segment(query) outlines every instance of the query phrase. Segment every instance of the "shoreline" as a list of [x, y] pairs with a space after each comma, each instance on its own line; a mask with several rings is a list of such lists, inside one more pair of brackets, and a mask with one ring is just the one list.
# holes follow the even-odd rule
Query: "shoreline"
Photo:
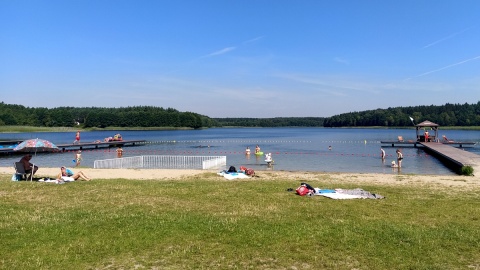
[[[257, 177], [239, 180], [228, 180], [216, 174], [219, 171], [209, 170], [171, 169], [104, 169], [82, 168], [70, 168], [75, 172], [82, 171], [94, 181], [97, 179], [118, 179], [141, 180], [181, 180], [196, 176], [200, 176], [206, 179], [225, 181], [243, 181], [245, 180], [266, 181], [282, 179], [289, 179], [297, 183], [311, 181], [321, 181], [337, 183], [354, 183], [359, 185], [364, 184], [395, 185], [417, 185], [447, 188], [451, 187], [475, 189], [480, 187], [480, 176], [446, 175], [426, 175], [363, 173], [321, 172], [299, 171], [256, 171]], [[60, 168], [40, 168], [35, 175], [37, 177], [47, 177], [54, 178], [60, 172]], [[12, 167], [0, 167], [0, 174], [9, 179], [16, 170]]]

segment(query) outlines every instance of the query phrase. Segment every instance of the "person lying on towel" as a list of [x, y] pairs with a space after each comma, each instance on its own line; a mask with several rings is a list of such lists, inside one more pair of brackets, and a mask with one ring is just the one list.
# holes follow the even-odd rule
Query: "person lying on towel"
[[90, 181], [92, 179], [88, 177], [81, 171], [78, 172], [73, 174], [74, 175], [69, 175], [65, 166], [62, 166], [61, 168], [61, 172], [57, 175], [56, 179], [59, 180], [63, 180], [67, 181], [72, 179], [74, 180], [78, 180], [79, 178], [86, 181]]

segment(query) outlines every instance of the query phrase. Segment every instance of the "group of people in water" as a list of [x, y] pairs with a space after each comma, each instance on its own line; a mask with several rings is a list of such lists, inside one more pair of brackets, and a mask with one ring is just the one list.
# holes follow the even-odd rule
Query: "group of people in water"
[[[397, 149], [396, 151], [397, 161], [393, 160], [391, 163], [391, 167], [394, 168], [400, 168], [402, 165], [403, 155], [400, 149]], [[381, 151], [380, 155], [383, 162], [385, 160], [386, 156], [385, 150], [381, 147], [380, 149]]]
[[[391, 167], [394, 168], [398, 168], [402, 167], [403, 154], [400, 149], [397, 149], [396, 152], [397, 161], [395, 161], [395, 160], [391, 162]], [[265, 156], [265, 160], [269, 166], [273, 164], [272, 154], [270, 153], [266, 153]], [[385, 161], [386, 157], [386, 153], [384, 149], [382, 147], [380, 148], [381, 152], [380, 154], [382, 161]], [[256, 145], [255, 150], [255, 154], [258, 155], [263, 155], [259, 146], [260, 145]], [[247, 146], [245, 152], [245, 153], [248, 157], [251, 153], [251, 149]], [[330, 147], [329, 145], [328, 150], [332, 151], [332, 149], [331, 145]]]
[[[259, 145], [256, 145], [255, 150], [255, 154], [257, 155], [261, 155], [264, 153], [262, 153]], [[246, 155], [250, 155], [251, 153], [251, 151], [249, 147], [247, 145], [245, 152]]]
[[[270, 153], [266, 153], [265, 156], [265, 161], [269, 167], [270, 166], [272, 165], [274, 161], [273, 162], [272, 154]], [[263, 153], [259, 145], [256, 145], [255, 150], [255, 154], [256, 156], [260, 156], [264, 154]], [[248, 157], [251, 153], [251, 151], [249, 147], [247, 145], [245, 152], [245, 153]]]

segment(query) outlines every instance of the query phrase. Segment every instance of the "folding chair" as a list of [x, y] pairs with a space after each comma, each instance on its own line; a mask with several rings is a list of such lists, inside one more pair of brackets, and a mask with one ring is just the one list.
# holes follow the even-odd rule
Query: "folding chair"
[[25, 180], [23, 179], [28, 180], [27, 178], [27, 174], [24, 167], [22, 162], [14, 162], [14, 167], [16, 171], [16, 175], [22, 176], [20, 177], [22, 178], [20, 179]]

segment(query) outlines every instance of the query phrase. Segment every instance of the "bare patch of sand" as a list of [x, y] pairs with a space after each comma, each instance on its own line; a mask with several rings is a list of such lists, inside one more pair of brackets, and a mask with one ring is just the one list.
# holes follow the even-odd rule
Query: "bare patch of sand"
[[[336, 173], [316, 172], [294, 171], [257, 171], [257, 176], [252, 179], [266, 181], [270, 180], [287, 179], [297, 182], [318, 181], [345, 183], [355, 183], [360, 184], [365, 183], [387, 185], [427, 185], [433, 187], [437, 186], [442, 188], [455, 187], [470, 189], [478, 189], [480, 186], [480, 177], [476, 176], [444, 175], [404, 175], [396, 173], [388, 174], [362, 173]], [[211, 178], [221, 180], [226, 179], [217, 175], [216, 171], [180, 169], [104, 169], [82, 168], [73, 168], [75, 172], [82, 170], [89, 177], [93, 179], [121, 179], [144, 180], [160, 180], [183, 179], [191, 177], [200, 176], [203, 178]], [[60, 168], [40, 168], [35, 177], [48, 177], [53, 178], [60, 172]], [[0, 174], [11, 176], [15, 171], [13, 167], [0, 167]]]
[[[161, 169], [104, 169], [82, 168], [73, 168], [73, 172], [83, 171], [85, 175], [93, 179], [135, 179], [139, 180], [162, 179], [180, 179], [189, 176], [205, 173], [203, 170], [191, 170]], [[40, 168], [34, 177], [44, 177], [55, 178], [60, 172], [60, 168]], [[11, 175], [15, 172], [14, 168], [4, 167], [0, 167], [0, 174], [7, 174]]]

